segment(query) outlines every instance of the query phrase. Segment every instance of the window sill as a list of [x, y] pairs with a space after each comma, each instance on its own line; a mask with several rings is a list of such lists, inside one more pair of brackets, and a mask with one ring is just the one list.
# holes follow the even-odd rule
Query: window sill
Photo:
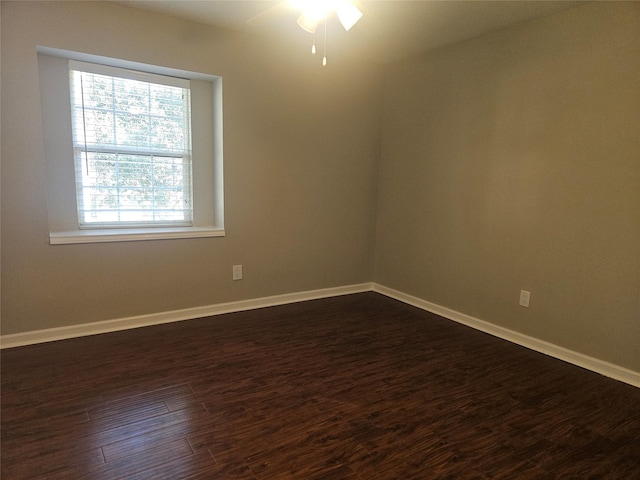
[[150, 228], [128, 229], [111, 229], [79, 230], [60, 232], [50, 232], [49, 237], [49, 243], [53, 245], [91, 243], [98, 243], [151, 240], [176, 239], [214, 237], [226, 236], [223, 228], [209, 227], [176, 227], [174, 228]]

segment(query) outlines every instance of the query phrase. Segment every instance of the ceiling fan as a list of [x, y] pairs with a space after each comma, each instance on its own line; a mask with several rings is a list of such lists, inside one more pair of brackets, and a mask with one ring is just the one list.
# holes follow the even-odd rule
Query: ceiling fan
[[290, 0], [291, 4], [302, 12], [297, 21], [298, 25], [306, 31], [314, 34], [319, 23], [326, 18], [329, 13], [334, 11], [345, 30], [348, 31], [359, 21], [363, 14], [361, 10], [350, 0], [327, 0], [321, 1], [315, 0]]
[[256, 25], [268, 17], [280, 14], [286, 10], [294, 9], [301, 12], [298, 18], [298, 24], [306, 31], [310, 33], [314, 33], [319, 23], [326, 19], [329, 14], [335, 12], [345, 30], [350, 30], [358, 21], [363, 15], [362, 8], [355, 0], [284, 0], [247, 20], [247, 23]]
[[316, 42], [315, 35], [319, 25], [324, 24], [324, 53], [322, 62], [324, 66], [327, 64], [326, 49], [327, 18], [331, 14], [335, 13], [340, 23], [347, 32], [362, 18], [363, 13], [354, 0], [285, 0], [281, 2], [248, 20], [248, 23], [256, 24], [262, 19], [267, 16], [271, 16], [285, 9], [295, 9], [301, 12], [297, 20], [297, 24], [305, 31], [314, 35], [313, 45], [311, 50], [312, 54], [316, 54]]

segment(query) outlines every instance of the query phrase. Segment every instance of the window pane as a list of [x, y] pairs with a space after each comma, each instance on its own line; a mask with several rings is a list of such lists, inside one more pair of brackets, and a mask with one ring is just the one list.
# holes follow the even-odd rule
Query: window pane
[[88, 152], [80, 152], [79, 158], [86, 167], [82, 173], [82, 180], [78, 187], [79, 208], [83, 223], [137, 222], [141, 223], [150, 222], [167, 223], [167, 221], [184, 223], [191, 220], [191, 209], [190, 190], [184, 181], [191, 177], [190, 163], [182, 158], [171, 158], [129, 154], [125, 155]]
[[85, 72], [74, 71], [72, 77], [73, 128], [76, 157], [76, 171], [79, 220], [81, 225], [156, 224], [190, 224], [192, 218], [189, 91], [184, 88]]
[[100, 145], [111, 145], [115, 144], [115, 124], [113, 112], [108, 111], [77, 108], [74, 111], [74, 124], [79, 125], [79, 129], [76, 133], [77, 137], [75, 144]]
[[169, 187], [180, 188], [185, 181], [183, 159], [179, 158], [157, 157], [154, 168], [154, 182], [157, 187]]
[[134, 115], [123, 113], [116, 113], [116, 133], [115, 131], [116, 143], [119, 146], [144, 147], [149, 144], [149, 128], [148, 117], [140, 115]]
[[155, 148], [173, 151], [184, 149], [185, 141], [182, 126], [182, 121], [174, 118], [152, 118], [152, 130], [154, 134], [151, 143]]

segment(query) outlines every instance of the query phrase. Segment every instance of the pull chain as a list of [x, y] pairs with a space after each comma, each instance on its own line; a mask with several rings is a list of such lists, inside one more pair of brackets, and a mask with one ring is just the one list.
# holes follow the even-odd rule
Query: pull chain
[[327, 18], [325, 15], [324, 24], [324, 54], [322, 62], [322, 65], [325, 66], [327, 65], [327, 58], [326, 53], [327, 55]]

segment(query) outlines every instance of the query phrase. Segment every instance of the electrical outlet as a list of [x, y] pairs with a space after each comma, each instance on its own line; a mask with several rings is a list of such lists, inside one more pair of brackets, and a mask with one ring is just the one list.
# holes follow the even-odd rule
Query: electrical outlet
[[232, 277], [234, 281], [236, 280], [240, 280], [243, 278], [242, 265], [234, 265], [233, 268], [233, 272]]
[[528, 308], [529, 307], [531, 292], [525, 290], [521, 290], [520, 293], [520, 298], [519, 302], [520, 306], [526, 307]]

